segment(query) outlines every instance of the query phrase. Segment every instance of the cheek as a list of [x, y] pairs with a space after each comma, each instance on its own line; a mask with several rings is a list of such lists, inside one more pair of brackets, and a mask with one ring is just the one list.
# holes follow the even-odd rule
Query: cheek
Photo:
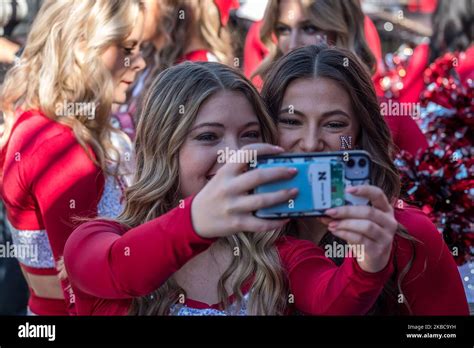
[[329, 151], [339, 151], [343, 148], [341, 146], [342, 144], [341, 138], [342, 134], [336, 134], [330, 133], [324, 135], [324, 139], [325, 144], [328, 148]]
[[118, 80], [122, 75], [126, 69], [125, 66], [124, 55], [120, 53], [119, 48], [109, 48], [102, 57], [105, 66], [110, 72], [114, 80]]
[[184, 144], [179, 154], [179, 174], [181, 186], [181, 192], [182, 196], [189, 196], [198, 193], [203, 188], [206, 183], [206, 176], [215, 163], [216, 161], [216, 152], [199, 146], [193, 146]]
[[289, 40], [288, 36], [283, 36], [278, 39], [278, 47], [283, 54], [285, 54], [289, 52]]
[[279, 146], [283, 147], [286, 151], [289, 151], [293, 147], [300, 137], [300, 132], [296, 130], [290, 130], [282, 128], [279, 128]]

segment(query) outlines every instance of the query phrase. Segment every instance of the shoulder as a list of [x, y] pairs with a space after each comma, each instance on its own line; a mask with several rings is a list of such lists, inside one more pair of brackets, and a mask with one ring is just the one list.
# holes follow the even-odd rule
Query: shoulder
[[395, 238], [397, 253], [398, 264], [402, 267], [410, 263], [413, 263], [414, 272], [410, 272], [413, 274], [424, 271], [427, 267], [434, 267], [444, 257], [450, 254], [441, 234], [425, 213], [419, 209], [412, 207], [405, 207], [404, 209], [395, 209], [395, 218], [406, 230], [408, 234], [407, 236], [396, 235]]
[[20, 114], [14, 126], [10, 139], [10, 143], [24, 143], [29, 144], [28, 148], [33, 148], [33, 145], [39, 145], [52, 139], [56, 140], [59, 138], [66, 139], [70, 139], [74, 137], [72, 129], [56, 121], [51, 119], [39, 110], [29, 110]]
[[397, 221], [408, 231], [409, 235], [415, 238], [424, 243], [430, 244], [437, 243], [441, 240], [441, 234], [433, 223], [425, 213], [421, 210], [415, 207], [410, 206], [406, 206], [403, 208], [396, 208], [394, 213]]
[[31, 183], [40, 181], [47, 182], [53, 182], [59, 178], [67, 178], [71, 180], [88, 175], [96, 176], [100, 171], [93, 161], [94, 155], [92, 149], [88, 146], [88, 152], [80, 145], [71, 128], [47, 117], [39, 111], [28, 111], [20, 115], [15, 125], [8, 144], [6, 162], [19, 155], [21, 160], [17, 161], [20, 172], [26, 183]]

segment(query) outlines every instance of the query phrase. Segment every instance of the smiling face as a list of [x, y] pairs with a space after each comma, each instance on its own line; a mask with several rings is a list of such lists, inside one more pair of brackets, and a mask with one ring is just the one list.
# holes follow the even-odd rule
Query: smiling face
[[219, 150], [236, 150], [245, 145], [262, 141], [262, 133], [256, 112], [244, 94], [232, 91], [219, 91], [206, 100], [200, 107], [194, 123], [179, 153], [179, 171], [181, 196], [185, 197], [195, 194], [201, 190], [223, 164], [217, 162]]
[[275, 29], [275, 33], [278, 39], [278, 48], [285, 54], [297, 48], [309, 45], [318, 44], [324, 42], [334, 42], [334, 38], [332, 33], [327, 32], [320, 30], [317, 26], [312, 23], [300, 1], [301, 0], [282, 0], [279, 5], [279, 11], [278, 20]]
[[350, 98], [347, 92], [334, 81], [330, 79], [317, 77], [319, 78], [299, 79], [295, 80], [288, 86], [283, 99], [281, 109], [278, 115], [278, 125], [280, 144], [287, 152], [318, 152], [337, 151], [341, 150], [341, 136], [352, 136], [352, 145], [354, 149], [359, 129], [359, 124], [352, 109]]
[[139, 49], [143, 30], [144, 16], [142, 12], [141, 12], [132, 32], [123, 43], [112, 45], [102, 54], [102, 60], [112, 76], [115, 88], [114, 93], [114, 98], [113, 102], [120, 104], [126, 102], [126, 93], [128, 88], [134, 81], [138, 72], [144, 69], [146, 65]]

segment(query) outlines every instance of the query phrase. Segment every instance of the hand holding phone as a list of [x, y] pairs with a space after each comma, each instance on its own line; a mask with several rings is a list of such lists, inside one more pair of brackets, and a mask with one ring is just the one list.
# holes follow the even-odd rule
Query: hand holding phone
[[[267, 232], [282, 227], [287, 221], [283, 220], [275, 221], [260, 219], [253, 215], [253, 211], [293, 199], [298, 193], [297, 189], [283, 189], [260, 194], [248, 194], [256, 187], [274, 181], [291, 179], [296, 173], [295, 169], [287, 167], [263, 168], [255, 170], [248, 170], [249, 163], [229, 160], [194, 198], [191, 209], [192, 221], [195, 231], [201, 236], [206, 238], [221, 237], [244, 231], [253, 232]], [[259, 155], [265, 154], [269, 155], [282, 153], [284, 149], [268, 144], [250, 144], [238, 151], [255, 151]], [[245, 159], [254, 156], [240, 156]]]
[[257, 187], [254, 191], [255, 194], [274, 192], [283, 189], [298, 188], [299, 192], [297, 198], [276, 205], [258, 210], [254, 213], [258, 217], [272, 219], [286, 218], [315, 217], [324, 216], [325, 209], [346, 205], [368, 205], [368, 199], [345, 192], [346, 187], [370, 184], [370, 173], [371, 161], [370, 156], [367, 152], [358, 150], [334, 152], [320, 153], [284, 154], [259, 157], [255, 168], [293, 167], [298, 169], [298, 174], [291, 179], [268, 183]]

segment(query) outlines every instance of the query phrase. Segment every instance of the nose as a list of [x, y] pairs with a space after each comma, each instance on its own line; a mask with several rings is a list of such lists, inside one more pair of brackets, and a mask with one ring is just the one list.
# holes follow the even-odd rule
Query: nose
[[324, 147], [324, 143], [318, 134], [317, 130], [315, 130], [309, 129], [303, 136], [300, 140], [300, 147], [301, 151], [306, 152], [319, 152], [323, 151]]
[[133, 60], [132, 65], [132, 69], [137, 72], [141, 71], [142, 70], [146, 67], [146, 63], [144, 59], [141, 51], [140, 51]]
[[291, 32], [290, 36], [289, 49], [291, 51], [301, 47], [301, 43], [299, 30], [297, 29], [293, 29]]
[[[217, 166], [214, 168], [219, 168], [223, 166], [224, 164], [233, 159], [232, 156], [237, 155], [237, 151], [238, 151], [240, 147], [238, 143], [235, 139], [225, 138], [224, 137], [224, 141], [222, 141], [221, 145], [217, 151], [217, 162], [215, 166]], [[235, 157], [236, 160], [239, 157]]]

